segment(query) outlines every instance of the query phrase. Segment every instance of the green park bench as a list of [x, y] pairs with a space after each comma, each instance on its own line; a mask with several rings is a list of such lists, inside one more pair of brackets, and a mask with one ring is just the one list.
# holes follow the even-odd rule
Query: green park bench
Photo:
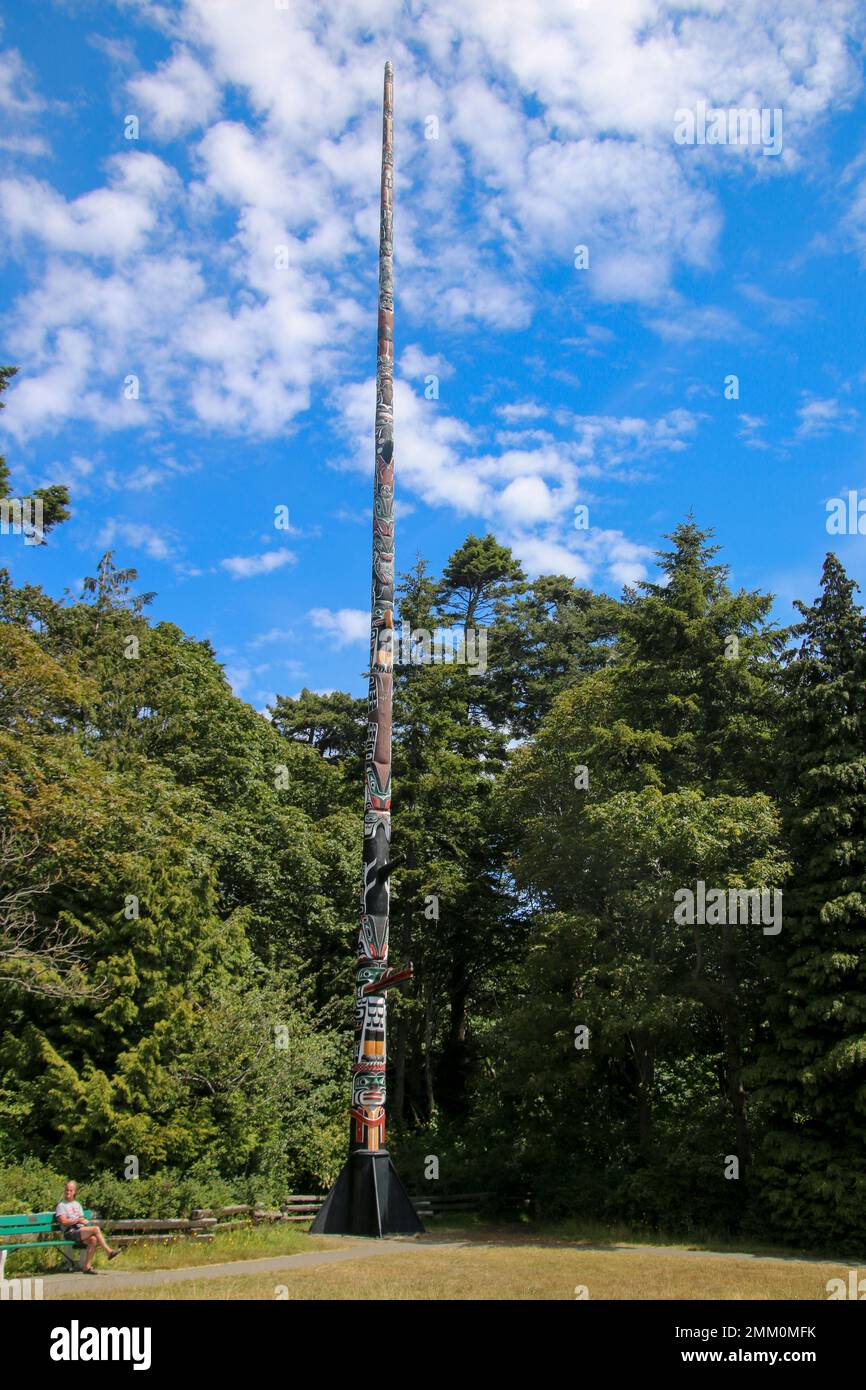
[[[57, 1246], [69, 1270], [75, 1271], [81, 1269], [87, 1249], [65, 1235], [53, 1211], [36, 1213], [23, 1213], [15, 1215], [0, 1215], [0, 1280], [5, 1276], [5, 1264], [8, 1252], [25, 1248]], [[77, 1260], [69, 1254], [69, 1249], [79, 1252]], [[93, 1213], [86, 1209], [83, 1216], [90, 1218]]]

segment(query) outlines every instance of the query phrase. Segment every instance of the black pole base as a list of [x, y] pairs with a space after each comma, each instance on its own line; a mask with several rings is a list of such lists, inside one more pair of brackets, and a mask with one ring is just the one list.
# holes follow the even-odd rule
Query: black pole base
[[424, 1233], [424, 1227], [387, 1152], [374, 1153], [359, 1152], [351, 1154], [311, 1226], [311, 1234], [333, 1234], [378, 1237]]

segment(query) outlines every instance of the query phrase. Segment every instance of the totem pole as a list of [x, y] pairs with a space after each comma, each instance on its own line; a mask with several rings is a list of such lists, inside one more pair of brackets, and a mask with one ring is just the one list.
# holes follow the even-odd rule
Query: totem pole
[[355, 1042], [350, 1119], [349, 1157], [312, 1226], [312, 1232], [377, 1236], [418, 1233], [424, 1229], [385, 1148], [386, 1058], [386, 989], [412, 976], [412, 965], [397, 970], [388, 967], [392, 711], [393, 691], [394, 515], [393, 380], [393, 68], [386, 62], [384, 80], [380, 223], [370, 663], [365, 757], [363, 883], [356, 977]]

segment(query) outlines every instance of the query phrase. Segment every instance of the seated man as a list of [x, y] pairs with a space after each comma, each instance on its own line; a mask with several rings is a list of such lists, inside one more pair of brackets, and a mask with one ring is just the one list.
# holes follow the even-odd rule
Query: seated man
[[65, 1200], [58, 1203], [55, 1212], [55, 1217], [66, 1235], [67, 1233], [77, 1244], [86, 1246], [85, 1261], [82, 1272], [88, 1274], [96, 1274], [92, 1267], [97, 1246], [101, 1246], [111, 1260], [120, 1253], [120, 1249], [111, 1249], [106, 1242], [98, 1225], [85, 1218], [81, 1205], [76, 1199], [77, 1184], [72, 1180], [65, 1184]]

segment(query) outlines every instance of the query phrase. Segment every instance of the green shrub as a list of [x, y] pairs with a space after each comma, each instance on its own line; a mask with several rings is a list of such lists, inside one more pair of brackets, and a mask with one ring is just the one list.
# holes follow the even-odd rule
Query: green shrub
[[68, 1178], [51, 1166], [34, 1157], [26, 1157], [16, 1163], [0, 1167], [0, 1214], [14, 1214], [25, 1212], [53, 1210], [63, 1195], [63, 1187]]

